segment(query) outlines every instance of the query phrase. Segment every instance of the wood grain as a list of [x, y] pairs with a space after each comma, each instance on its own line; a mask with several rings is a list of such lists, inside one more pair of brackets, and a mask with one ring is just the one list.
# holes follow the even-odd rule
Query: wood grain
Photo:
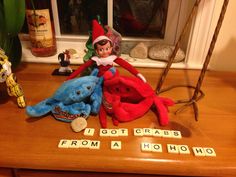
[[[168, 126], [164, 127], [160, 127], [155, 114], [151, 111], [141, 118], [128, 123], [122, 123], [117, 127], [112, 125], [112, 121], [108, 117], [108, 128], [128, 128], [129, 132], [129, 137], [100, 137], [98, 132], [100, 128], [98, 117], [92, 115], [88, 120], [88, 127], [95, 128], [95, 135], [91, 137], [84, 136], [82, 132], [78, 133], [71, 132], [70, 124], [57, 121], [50, 115], [40, 118], [28, 118], [24, 109], [18, 109], [15, 98], [8, 97], [3, 84], [0, 88], [0, 167], [21, 169], [44, 170], [78, 171], [91, 172], [104, 172], [132, 174], [147, 174], [193, 176], [236, 176], [236, 106], [235, 102], [236, 98], [236, 73], [207, 71], [202, 88], [206, 95], [198, 104], [199, 108], [199, 122], [195, 121], [192, 109], [191, 107], [176, 115], [174, 113], [181, 105], [176, 105], [170, 108], [169, 112], [170, 122]], [[46, 98], [52, 95], [57, 88], [65, 81], [66, 77], [62, 76], [52, 76], [51, 72], [59, 66], [44, 64], [22, 63], [21, 67], [16, 71], [18, 82], [22, 85], [28, 105], [33, 105]], [[196, 146], [207, 147], [211, 147], [215, 149], [217, 157], [194, 157], [192, 150], [190, 155], [169, 154], [166, 148], [166, 144], [188, 145], [189, 148]], [[170, 70], [168, 77], [163, 87], [179, 84], [187, 84], [194, 85], [197, 81], [200, 71], [196, 70]], [[158, 128], [168, 130], [177, 130], [181, 131], [183, 138], [178, 139], [151, 137], [137, 137], [133, 136], [133, 128]], [[101, 147], [99, 150], [77, 149], [61, 149], [56, 147], [61, 139], [84, 139], [97, 140], [101, 141]], [[185, 88], [180, 88], [161, 94], [174, 100], [178, 99], [191, 98], [192, 91]], [[155, 88], [158, 76], [161, 74], [161, 70], [148, 68], [139, 68], [140, 72], [144, 75], [149, 83]], [[141, 152], [140, 145], [143, 141], [162, 144], [164, 152], [160, 153]], [[122, 141], [122, 150], [116, 151], [110, 149], [110, 143], [113, 139]], [[118, 68], [123, 75], [130, 75], [125, 71]], [[29, 174], [26, 172], [21, 170], [21, 174]]]

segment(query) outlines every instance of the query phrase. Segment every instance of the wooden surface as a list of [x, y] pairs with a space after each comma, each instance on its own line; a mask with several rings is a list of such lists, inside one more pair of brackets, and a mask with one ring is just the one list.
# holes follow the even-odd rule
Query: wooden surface
[[[17, 107], [15, 98], [9, 97], [4, 89], [4, 84], [0, 85], [0, 166], [3, 170], [10, 168], [40, 170], [55, 170], [76, 171], [126, 173], [169, 175], [218, 176], [236, 176], [236, 91], [236, 73], [217, 72], [209, 71], [206, 75], [202, 88], [206, 96], [198, 102], [199, 110], [199, 121], [195, 123], [193, 112], [191, 107], [176, 115], [174, 113], [181, 105], [176, 105], [170, 108], [169, 112], [170, 122], [168, 126], [164, 127], [160, 127], [157, 121], [155, 114], [151, 111], [141, 118], [131, 122], [119, 124], [118, 127], [113, 126], [110, 117], [108, 120], [108, 128], [128, 128], [129, 132], [129, 137], [100, 137], [98, 132], [100, 128], [98, 117], [92, 116], [88, 119], [88, 127], [95, 128], [95, 135], [91, 137], [84, 136], [83, 132], [77, 133], [72, 132], [70, 124], [57, 121], [50, 115], [40, 118], [28, 118], [25, 113], [25, 110]], [[62, 84], [66, 77], [62, 76], [51, 76], [51, 72], [59, 66], [56, 65], [23, 63], [16, 72], [18, 82], [22, 85], [28, 105], [33, 105], [46, 98], [52, 95], [57, 88]], [[188, 84], [195, 85], [200, 72], [196, 70], [192, 71], [186, 70], [170, 70], [163, 88], [173, 85], [182, 84]], [[135, 137], [133, 134], [133, 128], [155, 128], [153, 127], [167, 130], [177, 130], [181, 131], [183, 138], [178, 139], [151, 137]], [[99, 150], [79, 149], [61, 149], [57, 147], [60, 139], [82, 139], [97, 140], [101, 141], [101, 146]], [[194, 91], [184, 88], [178, 88], [160, 95], [176, 100], [179, 99], [188, 99]], [[216, 151], [217, 157], [195, 157], [191, 149], [193, 146], [208, 147], [212, 147]], [[156, 69], [139, 69], [154, 89], [162, 70]], [[166, 144], [188, 145], [191, 151], [190, 155], [168, 154]], [[142, 141], [162, 144], [163, 149], [162, 153], [141, 152], [140, 145]], [[110, 143], [113, 139], [122, 141], [122, 150], [110, 150]], [[119, 68], [122, 74], [127, 75], [128, 73]]]

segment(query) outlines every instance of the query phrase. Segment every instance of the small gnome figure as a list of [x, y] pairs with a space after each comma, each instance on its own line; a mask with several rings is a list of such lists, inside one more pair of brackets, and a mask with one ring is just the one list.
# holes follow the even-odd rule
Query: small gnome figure
[[70, 59], [71, 57], [69, 51], [70, 50], [65, 50], [65, 52], [61, 53], [58, 55], [58, 59], [60, 63], [61, 67], [59, 69], [59, 73], [72, 73], [72, 69], [69, 67], [70, 63]]

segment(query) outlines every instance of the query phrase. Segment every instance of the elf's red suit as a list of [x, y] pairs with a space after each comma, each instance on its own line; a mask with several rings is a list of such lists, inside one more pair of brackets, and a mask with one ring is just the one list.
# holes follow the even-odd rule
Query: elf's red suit
[[113, 63], [115, 63], [119, 65], [123, 68], [124, 68], [134, 75], [137, 76], [139, 73], [134, 67], [127, 62], [121, 58], [118, 57], [114, 55], [110, 55], [109, 57], [104, 58], [100, 58], [96, 56], [92, 57], [91, 60], [89, 60], [82, 65], [68, 77], [68, 80], [74, 78], [87, 68], [91, 66], [92, 66], [95, 62], [99, 71], [98, 75], [99, 77], [104, 76], [104, 79], [107, 79], [105, 78], [110, 76], [108, 76], [110, 72], [105, 72], [108, 71], [112, 66], [113, 68]]

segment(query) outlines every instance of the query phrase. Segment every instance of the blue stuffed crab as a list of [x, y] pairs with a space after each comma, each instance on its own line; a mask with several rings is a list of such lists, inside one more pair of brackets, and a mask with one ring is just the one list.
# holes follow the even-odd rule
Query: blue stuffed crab
[[97, 114], [99, 110], [101, 104], [102, 96], [102, 78], [97, 77], [98, 70], [94, 70], [90, 76], [86, 76], [69, 80], [63, 83], [55, 92], [52, 97], [48, 98], [33, 106], [27, 106], [26, 111], [27, 115], [31, 117], [41, 117], [51, 112], [56, 119], [65, 122], [77, 122], [77, 126], [85, 126], [78, 129], [75, 131], [79, 131], [86, 127], [84, 120], [91, 114]]

